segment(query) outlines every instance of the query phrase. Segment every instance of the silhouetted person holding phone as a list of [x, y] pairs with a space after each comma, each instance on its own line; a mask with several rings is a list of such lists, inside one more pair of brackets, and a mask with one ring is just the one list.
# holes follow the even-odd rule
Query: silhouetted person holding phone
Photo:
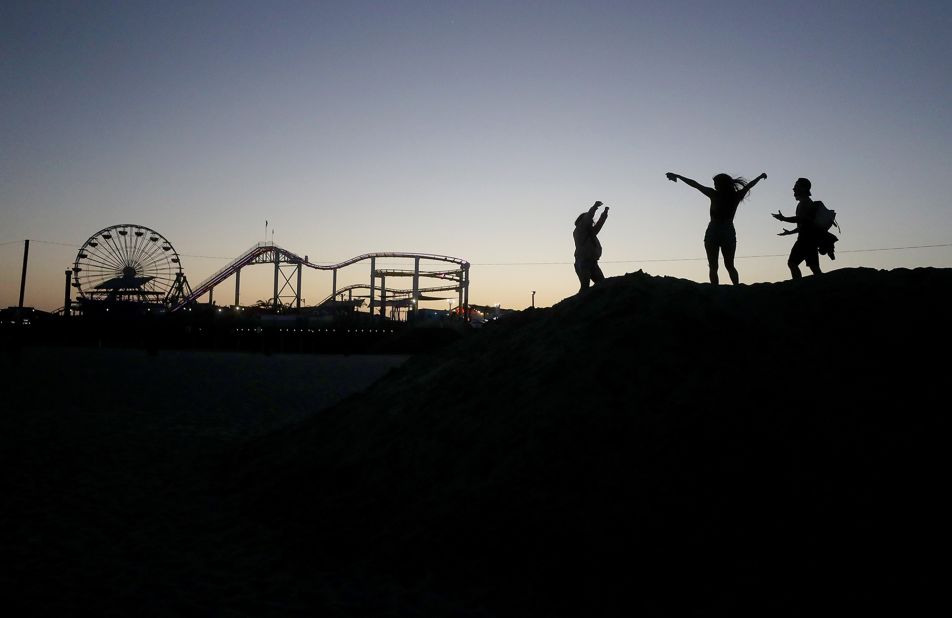
[[598, 264], [602, 252], [602, 248], [597, 236], [607, 218], [609, 208], [605, 206], [596, 223], [594, 219], [595, 212], [603, 203], [597, 200], [589, 210], [580, 214], [575, 221], [575, 228], [573, 234], [575, 245], [575, 270], [580, 282], [580, 292], [589, 288], [591, 282], [598, 283], [604, 280], [604, 276]]
[[745, 199], [750, 189], [762, 179], [767, 179], [767, 174], [763, 173], [749, 183], [741, 177], [734, 178], [722, 173], [713, 177], [714, 188], [704, 186], [691, 179], [668, 171], [665, 177], [674, 182], [680, 180], [710, 198], [710, 220], [704, 238], [704, 244], [709, 266], [710, 282], [714, 285], [719, 284], [718, 271], [718, 256], [719, 252], [723, 255], [724, 263], [733, 284], [739, 284], [739, 275], [733, 263], [736, 250], [736, 234], [733, 221], [738, 205]]
[[819, 244], [821, 239], [820, 230], [816, 227], [815, 222], [817, 211], [816, 203], [811, 199], [811, 182], [805, 178], [798, 178], [793, 188], [793, 194], [798, 203], [794, 217], [786, 217], [779, 211], [771, 216], [780, 221], [797, 224], [796, 228], [792, 230], [784, 229], [780, 236], [797, 234], [798, 238], [793, 246], [787, 263], [793, 279], [800, 279], [802, 275], [798, 265], [804, 260], [814, 275], [821, 274], [819, 263]]

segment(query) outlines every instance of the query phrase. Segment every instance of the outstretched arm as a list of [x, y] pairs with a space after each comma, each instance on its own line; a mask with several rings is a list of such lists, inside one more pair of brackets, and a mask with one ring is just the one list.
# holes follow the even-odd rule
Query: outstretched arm
[[741, 199], [743, 199], [749, 191], [754, 186], [761, 180], [767, 178], [766, 172], [761, 174], [750, 182], [741, 190], [740, 195]]
[[798, 219], [795, 217], [787, 217], [783, 215], [781, 211], [778, 210], [778, 213], [773, 213], [772, 216], [776, 219], [780, 221], [791, 223], [797, 223]]
[[597, 222], [595, 224], [593, 228], [593, 235], [597, 235], [604, 224], [607, 218], [608, 214], [608, 207], [605, 207]]
[[691, 179], [685, 177], [671, 172], [667, 172], [665, 177], [674, 182], [680, 180], [687, 185], [696, 189], [710, 198], [714, 193], [714, 189], [709, 187], [704, 186]]

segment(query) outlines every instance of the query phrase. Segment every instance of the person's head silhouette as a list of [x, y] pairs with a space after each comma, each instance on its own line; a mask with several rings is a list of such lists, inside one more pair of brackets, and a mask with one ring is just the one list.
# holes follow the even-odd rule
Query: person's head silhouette
[[[575, 221], [576, 226], [580, 225], [587, 217], [591, 225], [594, 225], [594, 220], [592, 219], [595, 209], [602, 206], [604, 204], [600, 201], [596, 201], [593, 206], [589, 211], [582, 212]], [[607, 213], [607, 206], [606, 211]]]
[[810, 197], [812, 185], [808, 179], [800, 177], [795, 183], [793, 189], [794, 197], [799, 200], [806, 197]]
[[747, 183], [741, 178], [734, 178], [724, 172], [713, 176], [714, 188], [719, 193], [728, 194], [732, 194], [743, 189]]

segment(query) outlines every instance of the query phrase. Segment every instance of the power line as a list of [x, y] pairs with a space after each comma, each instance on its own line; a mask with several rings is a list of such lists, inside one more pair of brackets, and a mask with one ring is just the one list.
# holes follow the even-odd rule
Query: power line
[[[34, 239], [29, 239], [31, 243], [45, 244], [54, 245], [59, 245], [76, 249], [79, 247], [74, 243], [68, 243], [53, 241]], [[26, 239], [21, 239], [19, 240], [15, 240], [0, 242], [0, 246], [19, 243], [23, 243]]]
[[[878, 248], [846, 250], [838, 250], [837, 253], [856, 253], [890, 251], [933, 248], [952, 247], [952, 243], [939, 244]], [[616, 260], [600, 260], [600, 263], [607, 264], [646, 263], [692, 261], [706, 261], [707, 257], [694, 257], [688, 258], [640, 259]], [[550, 262], [509, 262], [487, 263], [472, 263], [471, 266], [525, 266], [548, 265], [570, 265], [575, 262], [563, 261], [554, 261]], [[735, 259], [745, 259], [787, 257], [787, 253], [781, 254], [763, 254], [757, 255], [735, 256]]]
[[923, 245], [913, 246], [882, 248], [863, 249], [851, 250], [845, 250], [839, 252], [841, 253], [875, 252], [878, 251], [887, 251], [911, 249], [932, 248], [951, 247], [952, 243], [945, 244]]
[[226, 260], [232, 260], [236, 258], [234, 257], [210, 256], [202, 255], [198, 255], [184, 254], [180, 253], [179, 256], [184, 257], [203, 259]]

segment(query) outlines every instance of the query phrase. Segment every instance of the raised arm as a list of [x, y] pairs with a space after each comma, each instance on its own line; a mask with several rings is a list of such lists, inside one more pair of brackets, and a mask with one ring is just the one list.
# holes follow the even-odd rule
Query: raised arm
[[708, 197], [712, 197], [716, 191], [712, 188], [704, 186], [691, 179], [685, 177], [671, 172], [667, 172], [665, 177], [674, 182], [680, 180], [687, 185], [696, 189]]
[[609, 207], [605, 207], [602, 212], [602, 213], [592, 229], [593, 229], [593, 235], [597, 235], [607, 219]]
[[594, 220], [594, 216], [597, 209], [602, 205], [602, 201], [597, 201], [589, 208], [588, 212], [584, 212], [577, 218], [575, 223], [576, 229], [587, 235], [591, 232]]
[[766, 173], [763, 173], [757, 177], [747, 184], [740, 192], [740, 198], [742, 199], [746, 196], [750, 189], [758, 183], [762, 179], [766, 179], [767, 177]]

